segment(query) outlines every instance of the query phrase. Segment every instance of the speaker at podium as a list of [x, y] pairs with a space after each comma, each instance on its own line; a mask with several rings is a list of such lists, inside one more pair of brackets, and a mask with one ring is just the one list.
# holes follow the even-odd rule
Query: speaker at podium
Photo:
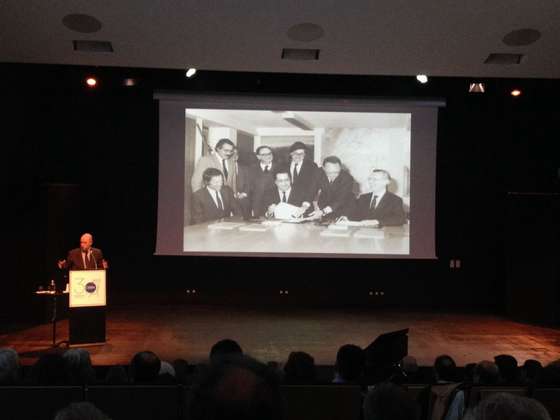
[[102, 269], [96, 270], [73, 270], [69, 271], [69, 345], [102, 344], [106, 342], [106, 290], [107, 283], [106, 274], [106, 270]]

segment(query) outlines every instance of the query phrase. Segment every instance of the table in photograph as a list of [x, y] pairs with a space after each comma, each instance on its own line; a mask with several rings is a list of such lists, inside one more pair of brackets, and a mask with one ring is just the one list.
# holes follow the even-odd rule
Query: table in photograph
[[355, 226], [342, 227], [338, 226], [324, 226], [315, 222], [289, 223], [283, 222], [276, 225], [267, 225], [260, 222], [250, 222], [232, 218], [188, 226], [184, 228], [183, 252], [207, 254], [212, 253], [241, 254], [297, 254], [304, 253], [323, 254], [327, 256], [334, 256], [338, 254], [348, 254], [358, 256], [362, 256], [374, 254], [397, 255], [409, 255], [409, 226], [387, 227], [378, 229]]

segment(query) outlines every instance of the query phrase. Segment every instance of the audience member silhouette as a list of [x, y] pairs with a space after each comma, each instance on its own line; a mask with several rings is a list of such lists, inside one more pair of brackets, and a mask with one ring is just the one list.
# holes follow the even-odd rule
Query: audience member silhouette
[[103, 412], [99, 410], [96, 406], [89, 402], [75, 402], [60, 410], [55, 416], [54, 420], [111, 420]]
[[363, 407], [363, 420], [418, 420], [420, 412], [418, 404], [400, 387], [391, 383], [383, 383], [373, 387], [364, 398]]
[[143, 351], [134, 355], [133, 359], [131, 361], [129, 369], [130, 382], [142, 384], [152, 384], [157, 382], [161, 366], [161, 361], [157, 355], [150, 351]]
[[347, 344], [340, 347], [337, 353], [335, 368], [335, 376], [332, 383], [339, 383], [360, 384], [362, 380], [365, 366], [365, 353], [359, 346], [351, 344]]
[[16, 351], [10, 348], [0, 348], [0, 385], [16, 385], [20, 383], [20, 368], [19, 357]]
[[551, 420], [550, 416], [544, 406], [536, 400], [505, 393], [496, 393], [483, 400], [465, 415], [464, 420]]
[[284, 366], [284, 383], [294, 385], [308, 385], [316, 383], [316, 369], [314, 359], [312, 356], [304, 352], [291, 352], [285, 365]]
[[210, 361], [214, 362], [226, 356], [237, 355], [242, 355], [243, 353], [241, 346], [235, 341], [231, 339], [223, 339], [214, 344], [211, 349], [210, 354]]
[[188, 419], [196, 420], [281, 420], [283, 416], [282, 399], [280, 392], [278, 375], [265, 365], [251, 358], [241, 355], [226, 355], [211, 364], [208, 368], [194, 383], [189, 397], [188, 408]]

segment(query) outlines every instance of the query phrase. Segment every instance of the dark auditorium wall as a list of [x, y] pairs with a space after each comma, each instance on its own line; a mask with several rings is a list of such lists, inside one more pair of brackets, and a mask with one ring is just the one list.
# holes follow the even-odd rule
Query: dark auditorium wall
[[[22, 314], [35, 286], [56, 275], [54, 254], [63, 258], [67, 249], [78, 245], [79, 233], [90, 230], [110, 261], [110, 302], [256, 302], [304, 305], [325, 304], [355, 304], [417, 308], [455, 308], [501, 312], [505, 309], [506, 263], [506, 212], [508, 191], [558, 192], [559, 145], [556, 126], [560, 116], [555, 95], [560, 91], [558, 82], [537, 80], [524, 81], [524, 96], [515, 99], [506, 94], [514, 81], [491, 79], [487, 95], [468, 95], [468, 79], [437, 78], [424, 87], [407, 77], [329, 76], [201, 72], [192, 80], [186, 80], [181, 71], [108, 69], [29, 65], [1, 65], [1, 92], [8, 111], [3, 126], [4, 168], [9, 190], [4, 201], [10, 212], [5, 238], [9, 248], [2, 310]], [[151, 98], [155, 89], [170, 89], [186, 91], [417, 97], [445, 98], [448, 107], [440, 110], [437, 169], [437, 253], [438, 261], [396, 260], [346, 260], [160, 257], [153, 256], [156, 232], [158, 153], [158, 104]], [[100, 77], [100, 86], [92, 91], [83, 86], [83, 75], [92, 70]], [[132, 89], [121, 86], [121, 79], [131, 75], [141, 77], [141, 83]], [[72, 184], [73, 203], [57, 203], [56, 197], [65, 197], [64, 187]], [[449, 259], [461, 259], [461, 270], [449, 269]], [[279, 295], [279, 289], [290, 289], [289, 296]], [[197, 296], [187, 295], [186, 289], [197, 289]], [[385, 293], [370, 296], [369, 291]]]

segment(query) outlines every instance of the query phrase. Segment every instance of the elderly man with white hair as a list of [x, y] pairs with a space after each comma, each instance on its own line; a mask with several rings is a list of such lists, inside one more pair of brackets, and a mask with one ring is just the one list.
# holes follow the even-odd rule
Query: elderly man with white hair
[[108, 265], [107, 261], [104, 259], [102, 251], [100, 249], [92, 247], [93, 243], [93, 236], [89, 233], [84, 233], [80, 239], [80, 247], [70, 250], [66, 259], [58, 261], [58, 266], [60, 269], [77, 270], [84, 270], [107, 269]]

